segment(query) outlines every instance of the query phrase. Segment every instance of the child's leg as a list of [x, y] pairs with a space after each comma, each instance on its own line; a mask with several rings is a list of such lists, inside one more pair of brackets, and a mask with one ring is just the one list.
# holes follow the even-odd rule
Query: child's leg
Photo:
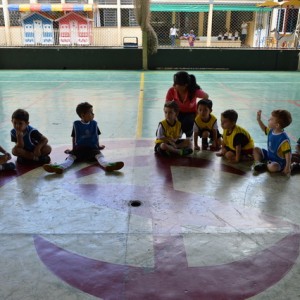
[[47, 144], [41, 148], [41, 156], [47, 156], [51, 153], [52, 149], [50, 145]]
[[[29, 161], [33, 161], [43, 163], [49, 163], [50, 161], [50, 157], [47, 155], [51, 152], [51, 147], [45, 149], [48, 150], [44, 153], [48, 153], [47, 154], [43, 154], [42, 152], [41, 156], [35, 156], [33, 152], [18, 147], [14, 147], [12, 150], [12, 153], [13, 155], [18, 157], [18, 162], [23, 162], [22, 159], [28, 160]], [[50, 149], [50, 152], [47, 152], [49, 151]]]
[[253, 150], [253, 157], [255, 162], [259, 162], [263, 160], [263, 156], [262, 149], [258, 147], [255, 147]]
[[182, 143], [176, 144], [176, 147], [172, 145], [170, 145], [166, 143], [162, 143], [159, 145], [162, 150], [166, 152], [175, 153], [175, 154], [183, 156], [191, 154], [193, 151], [191, 148], [191, 144], [190, 139], [186, 139], [181, 142]]
[[233, 151], [226, 151], [226, 154], [225, 152], [224, 156], [227, 160], [231, 162], [234, 161], [235, 161], [236, 155]]
[[15, 156], [27, 159], [28, 160], [34, 160], [35, 156], [34, 156], [33, 152], [28, 151], [22, 148], [18, 147], [15, 146], [12, 150], [12, 154]]
[[177, 149], [192, 148], [192, 144], [190, 139], [186, 138], [188, 139], [183, 139], [178, 141], [180, 142], [176, 143], [176, 147]]
[[272, 173], [281, 171], [281, 167], [280, 164], [279, 164], [276, 162], [269, 162], [267, 165], [267, 167], [268, 171]]
[[57, 164], [47, 164], [43, 165], [44, 170], [50, 173], [62, 174], [67, 168], [71, 167], [75, 160], [76, 160], [76, 156], [70, 154], [63, 163]]
[[120, 161], [116, 162], [109, 162], [107, 161], [101, 151], [100, 153], [95, 156], [96, 160], [98, 161], [99, 165], [105, 169], [105, 171], [109, 171], [108, 172], [119, 170], [123, 168], [124, 164], [124, 163]]
[[202, 150], [207, 150], [208, 148], [208, 139], [210, 135], [209, 131], [203, 131], [202, 134]]
[[254, 159], [253, 170], [257, 172], [263, 172], [267, 170], [268, 170], [267, 164], [265, 160], [269, 159], [268, 158], [267, 154], [267, 150], [259, 148], [260, 147], [255, 147], [253, 150], [253, 157]]

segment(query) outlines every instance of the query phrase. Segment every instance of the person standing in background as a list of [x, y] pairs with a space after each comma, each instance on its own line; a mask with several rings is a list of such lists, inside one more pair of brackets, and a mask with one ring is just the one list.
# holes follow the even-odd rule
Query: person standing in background
[[247, 35], [247, 31], [248, 23], [247, 24], [244, 20], [241, 26], [241, 38], [240, 36], [241, 44], [244, 45], [245, 45], [245, 43]]
[[176, 38], [178, 34], [178, 30], [179, 31], [175, 26], [175, 25], [174, 23], [170, 29], [170, 33], [169, 34], [171, 41], [171, 46], [175, 47], [173, 46], [175, 46]]

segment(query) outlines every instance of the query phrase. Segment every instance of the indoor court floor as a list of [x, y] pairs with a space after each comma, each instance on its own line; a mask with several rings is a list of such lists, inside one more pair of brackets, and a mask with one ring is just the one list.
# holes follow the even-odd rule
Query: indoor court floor
[[[77, 104], [87, 101], [94, 106], [95, 117], [101, 130], [100, 143], [106, 146], [103, 152], [109, 161], [123, 160], [126, 166], [118, 172], [106, 173], [97, 164], [86, 163], [76, 164], [62, 175], [46, 173], [40, 165], [17, 165], [17, 171], [0, 172], [0, 300], [86, 300], [90, 299], [135, 300], [184, 300], [228, 300], [249, 299], [300, 300], [300, 260], [299, 256], [300, 238], [300, 173], [288, 177], [278, 174], [264, 173], [254, 176], [251, 170], [251, 163], [229, 164], [209, 151], [198, 151], [187, 157], [173, 158], [160, 158], [155, 155], [153, 149], [157, 124], [164, 118], [163, 106], [166, 93], [172, 82], [174, 71], [10, 71], [0, 70], [0, 145], [10, 151], [13, 145], [10, 140], [11, 114], [18, 108], [25, 108], [30, 114], [30, 124], [46, 136], [53, 149], [51, 156], [52, 162], [62, 162], [65, 158], [64, 150], [70, 148], [72, 123], [78, 118], [75, 111]], [[266, 147], [266, 137], [256, 122], [256, 112], [261, 108], [265, 124], [273, 109], [283, 108], [292, 112], [293, 122], [286, 130], [290, 137], [293, 150], [300, 135], [300, 72], [199, 71], [193, 70], [199, 84], [213, 99], [213, 113], [219, 118], [222, 111], [233, 108], [239, 113], [238, 124], [249, 131], [258, 147]]]

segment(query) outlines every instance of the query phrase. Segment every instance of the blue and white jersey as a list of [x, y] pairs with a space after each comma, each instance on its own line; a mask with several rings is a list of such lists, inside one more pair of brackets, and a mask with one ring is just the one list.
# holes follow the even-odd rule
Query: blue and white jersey
[[282, 162], [280, 163], [285, 163], [285, 158], [284, 154], [291, 151], [290, 148], [290, 141], [288, 135], [284, 131], [278, 134], [275, 134], [271, 128], [268, 133], [268, 157], [271, 161]]
[[85, 148], [98, 149], [99, 141], [99, 135], [101, 134], [96, 121], [93, 120], [87, 123], [84, 123], [80, 120], [78, 120], [73, 123], [73, 127], [72, 136], [74, 139], [74, 148]]
[[[28, 151], [33, 152], [35, 148], [35, 147], [40, 141], [42, 137], [42, 134], [36, 129], [29, 125], [28, 125], [23, 133], [24, 149]], [[16, 143], [17, 141], [16, 135], [16, 131], [17, 130], [13, 129], [11, 131], [11, 141]]]

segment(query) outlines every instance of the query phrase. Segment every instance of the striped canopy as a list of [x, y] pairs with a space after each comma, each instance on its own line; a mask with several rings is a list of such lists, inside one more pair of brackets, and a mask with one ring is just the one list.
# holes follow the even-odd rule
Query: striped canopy
[[40, 12], [59, 11], [92, 11], [93, 9], [93, 5], [89, 4], [9, 4], [8, 6], [8, 10], [10, 11], [31, 12], [37, 12], [42, 11]]

